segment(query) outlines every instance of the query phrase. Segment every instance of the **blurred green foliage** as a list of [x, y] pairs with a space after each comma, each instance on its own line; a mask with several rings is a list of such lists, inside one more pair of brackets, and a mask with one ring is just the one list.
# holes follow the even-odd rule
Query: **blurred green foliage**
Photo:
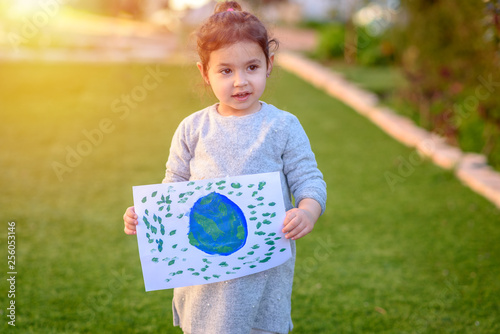
[[346, 25], [342, 23], [329, 23], [317, 28], [319, 32], [319, 37], [318, 46], [315, 52], [314, 56], [321, 60], [327, 60], [337, 59], [343, 57], [347, 54], [354, 54], [356, 63], [363, 66], [373, 66], [386, 65], [392, 63], [393, 59], [393, 50], [392, 43], [386, 34], [375, 34], [366, 27], [354, 27], [352, 41], [346, 42], [346, 38], [349, 34], [346, 31]]
[[391, 103], [394, 107], [405, 109], [397, 111], [410, 117], [420, 126], [443, 136], [449, 143], [459, 146], [462, 150], [483, 153], [494, 168], [500, 169], [500, 22], [500, 0], [475, 1], [466, 0], [459, 7], [453, 0], [425, 0], [417, 1], [403, 0], [392, 25], [386, 31], [377, 31], [369, 26], [357, 27], [348, 23], [331, 23], [313, 26], [318, 32], [319, 39], [318, 46], [313, 55], [316, 59], [330, 63], [345, 59], [346, 63], [364, 68], [396, 65], [400, 68], [408, 84], [399, 86], [394, 83], [396, 93]]
[[444, 136], [450, 142], [459, 146], [464, 150], [484, 153], [488, 158], [490, 165], [500, 168], [500, 118], [499, 23], [500, 1], [462, 1], [458, 7], [453, 0], [428, 0], [414, 1], [404, 0], [402, 4], [405, 19], [394, 30], [395, 43], [398, 47], [398, 57], [401, 66], [409, 82], [408, 88], [400, 93], [415, 105], [420, 125]]

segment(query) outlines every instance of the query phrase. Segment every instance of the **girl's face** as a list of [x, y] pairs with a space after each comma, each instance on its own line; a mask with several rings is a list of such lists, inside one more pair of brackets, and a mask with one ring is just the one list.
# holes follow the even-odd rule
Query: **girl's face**
[[215, 95], [219, 101], [218, 112], [224, 116], [241, 116], [251, 114], [260, 110], [261, 106], [259, 100], [265, 90], [267, 74], [271, 72], [274, 56], [270, 56], [269, 67], [266, 63], [266, 58], [260, 46], [254, 42], [247, 41], [236, 43], [227, 47], [213, 51], [210, 55], [208, 66], [205, 73], [202, 63], [197, 63], [198, 67], [204, 79], [211, 87]]

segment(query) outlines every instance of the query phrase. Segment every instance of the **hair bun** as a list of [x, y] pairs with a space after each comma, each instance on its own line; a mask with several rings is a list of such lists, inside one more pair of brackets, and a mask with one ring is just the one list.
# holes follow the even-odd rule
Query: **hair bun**
[[214, 14], [220, 13], [221, 12], [225, 12], [229, 9], [232, 9], [236, 11], [242, 11], [242, 7], [235, 1], [220, 1], [222, 2], [217, 2], [217, 3], [214, 10]]

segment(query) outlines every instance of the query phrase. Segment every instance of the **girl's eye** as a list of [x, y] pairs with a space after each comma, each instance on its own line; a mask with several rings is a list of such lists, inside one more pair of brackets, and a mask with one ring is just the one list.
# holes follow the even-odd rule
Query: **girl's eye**
[[248, 67], [250, 71], [254, 71], [259, 68], [258, 67], [257, 65], [256, 65], [251, 65]]
[[221, 70], [222, 75], [223, 74], [227, 74], [226, 75], [231, 73], [231, 70], [229, 69], [225, 69]]

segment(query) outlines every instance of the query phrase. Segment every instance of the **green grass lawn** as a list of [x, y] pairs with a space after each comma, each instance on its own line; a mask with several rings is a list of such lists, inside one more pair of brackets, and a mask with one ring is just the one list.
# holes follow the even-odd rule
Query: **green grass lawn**
[[[157, 88], [141, 89], [148, 71], [148, 65], [0, 64], [0, 142], [1, 186], [0, 209], [2, 278], [7, 271], [7, 222], [16, 221], [16, 329], [23, 333], [182, 333], [172, 326], [171, 289], [145, 293], [136, 239], [123, 233], [122, 213], [132, 202], [132, 186], [161, 182], [173, 132], [182, 118], [214, 101], [204, 90], [195, 68], [161, 66], [162, 76]], [[416, 157], [415, 152], [396, 142], [346, 106], [282, 70], [273, 74], [265, 100], [297, 115], [308, 133], [320, 167], [328, 185], [328, 208], [311, 235], [297, 242], [298, 251], [292, 315], [297, 333], [500, 333], [500, 227], [500, 210], [459, 183], [452, 174]], [[4, 278], [0, 282], [1, 330], [7, 329], [8, 283]], [[119, 100], [132, 92], [137, 97], [127, 105]], [[65, 159], [71, 150], [83, 152], [84, 156]], [[88, 146], [85, 133], [94, 135], [94, 144]], [[53, 166], [67, 166], [57, 174]]]
[[331, 63], [330, 67], [335, 71], [342, 74], [348, 80], [354, 82], [359, 86], [364, 89], [371, 91], [384, 98], [390, 96], [395, 89], [404, 87], [408, 84], [406, 80], [398, 67], [392, 66], [368, 66], [350, 65], [340, 60]]
[[362, 89], [369, 91], [377, 95], [380, 100], [380, 104], [391, 108], [397, 113], [411, 119], [417, 124], [420, 122], [418, 110], [400, 94], [407, 88], [409, 84], [401, 70], [396, 66], [364, 66], [352, 64], [347, 64], [342, 60], [334, 60], [327, 64], [332, 70], [343, 75], [345, 79], [355, 84]]

